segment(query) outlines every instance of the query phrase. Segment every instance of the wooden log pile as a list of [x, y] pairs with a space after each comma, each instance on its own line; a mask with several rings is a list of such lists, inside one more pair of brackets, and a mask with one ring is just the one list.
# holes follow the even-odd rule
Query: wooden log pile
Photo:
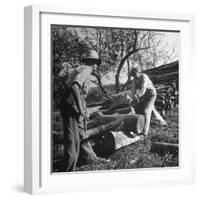
[[[142, 137], [138, 136], [143, 130], [144, 124], [144, 117], [141, 115], [131, 113], [121, 114], [116, 114], [118, 113], [106, 115], [99, 112], [94, 119], [89, 120], [87, 127], [88, 128], [86, 133], [87, 137], [81, 142], [91, 141], [92, 145], [96, 150], [98, 155], [100, 153], [99, 151], [103, 152], [102, 148], [104, 148], [109, 150], [108, 154], [122, 147], [138, 141], [142, 139]], [[54, 145], [53, 149], [54, 161], [62, 157], [64, 152], [64, 146], [62, 140], [63, 136], [54, 131], [53, 136]]]
[[125, 109], [121, 115], [113, 110], [111, 110], [115, 113], [109, 113], [108, 115], [108, 111], [103, 110], [105, 114], [104, 114], [100, 111], [98, 115], [93, 119], [88, 122], [87, 138], [83, 141], [81, 142], [84, 142], [90, 140], [91, 143], [97, 155], [102, 156], [107, 156], [114, 152], [114, 151], [123, 147], [137, 142], [143, 140], [143, 136], [137, 135], [141, 133], [142, 133], [144, 126], [144, 117], [141, 115], [135, 114], [130, 112], [130, 110]]
[[165, 116], [165, 112], [168, 110], [172, 109], [173, 107], [178, 106], [178, 99], [179, 97], [177, 83], [175, 82], [171, 83], [170, 83], [166, 89], [166, 85], [165, 88], [157, 88], [157, 99], [155, 103], [155, 105], [156, 109], [160, 112], [163, 117]]
[[178, 91], [178, 77], [179, 65], [178, 61], [176, 61], [169, 64], [164, 65], [151, 69], [143, 71], [143, 72], [147, 74], [155, 85], [156, 86], [157, 94], [157, 99], [155, 103], [155, 105], [156, 109], [160, 112], [163, 117], [165, 117], [166, 111], [172, 109], [173, 107], [178, 105], [178, 96], [179, 98]]
[[136, 114], [115, 114], [109, 115], [99, 114], [99, 116], [92, 120], [88, 122], [88, 126], [87, 135], [88, 138], [96, 136], [96, 135], [111, 131], [118, 130], [116, 131], [133, 132], [137, 134], [138, 134], [142, 133], [144, 125], [144, 118], [142, 115]]

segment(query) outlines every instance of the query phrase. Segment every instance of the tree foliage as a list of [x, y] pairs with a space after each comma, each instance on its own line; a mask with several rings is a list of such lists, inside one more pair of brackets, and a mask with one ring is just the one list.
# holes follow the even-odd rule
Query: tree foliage
[[91, 48], [95, 49], [99, 54], [102, 61], [101, 65], [97, 69], [93, 75], [97, 78], [93, 82], [96, 84], [106, 93], [106, 91], [103, 86], [102, 79], [112, 74], [114, 77], [116, 93], [125, 88], [121, 84], [120, 80], [122, 75], [126, 74], [127, 81], [130, 79], [129, 73], [131, 67], [138, 66], [143, 70], [158, 66], [159, 65], [174, 61], [177, 57], [177, 47], [171, 48], [166, 46], [168, 45], [162, 41], [166, 34], [160, 32], [145, 30], [128, 29], [110, 28], [102, 28], [98, 27], [94, 28], [84, 27], [74, 27], [70, 26], [52, 25], [52, 52], [53, 74], [54, 95], [56, 95], [63, 86], [63, 82], [57, 76], [61, 68], [63, 62], [67, 62], [72, 68], [80, 64], [81, 58], [85, 51]]

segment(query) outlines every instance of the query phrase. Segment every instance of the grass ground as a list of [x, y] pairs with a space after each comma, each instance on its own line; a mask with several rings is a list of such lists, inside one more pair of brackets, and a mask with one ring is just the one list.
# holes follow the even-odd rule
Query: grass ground
[[[159, 125], [156, 121], [152, 120], [151, 127], [149, 133], [149, 135], [145, 141], [136, 143], [125, 147], [116, 151], [107, 157], [111, 162], [97, 161], [90, 164], [77, 167], [75, 171], [83, 171], [106, 170], [112, 170], [144, 168], [170, 167], [178, 166], [178, 152], [171, 154], [166, 152], [161, 154], [158, 152], [151, 152], [151, 142], [162, 142], [178, 144], [179, 143], [178, 134], [178, 108], [176, 107], [166, 113], [166, 120], [168, 125], [166, 127]], [[56, 131], [61, 132], [61, 119], [58, 113], [53, 114], [53, 129]], [[56, 171], [56, 167], [54, 167], [53, 171]]]

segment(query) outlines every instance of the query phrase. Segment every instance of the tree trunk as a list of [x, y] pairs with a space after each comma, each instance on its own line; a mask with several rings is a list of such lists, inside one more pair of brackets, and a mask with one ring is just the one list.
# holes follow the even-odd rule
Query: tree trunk
[[115, 83], [116, 89], [117, 94], [120, 90], [119, 83], [119, 78], [121, 70], [125, 62], [130, 56], [136, 52], [134, 48], [133, 50], [126, 54], [122, 60], [121, 61], [118, 68], [117, 67], [117, 71], [115, 77], [116, 85]]
[[131, 81], [130, 68], [130, 61], [131, 60], [127, 59], [127, 76], [128, 78], [125, 84], [123, 85], [122, 90], [123, 92], [125, 90], [127, 86], [130, 82]]
[[115, 82], [116, 92], [118, 93], [120, 91], [120, 87], [119, 80], [120, 73], [125, 62], [130, 56], [139, 51], [147, 49], [151, 48], [150, 47], [148, 43], [148, 46], [141, 48], [137, 48], [138, 37], [138, 33], [135, 29], [134, 31], [134, 34], [135, 36], [133, 45], [132, 50], [127, 53], [121, 60], [117, 69], [117, 71], [115, 77]]

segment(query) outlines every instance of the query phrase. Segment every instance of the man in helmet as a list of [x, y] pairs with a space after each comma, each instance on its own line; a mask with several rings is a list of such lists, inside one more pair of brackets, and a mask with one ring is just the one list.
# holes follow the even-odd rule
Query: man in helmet
[[[100, 64], [101, 62], [98, 55], [96, 51], [90, 49], [81, 61], [83, 64], [72, 70], [71, 74], [68, 74], [65, 87], [65, 90], [61, 100], [60, 107], [61, 115], [63, 120], [64, 138], [63, 142], [64, 144], [64, 155], [60, 165], [59, 171], [62, 172], [68, 171], [72, 171], [75, 169], [79, 156], [79, 152], [87, 159], [93, 160], [98, 158], [97, 157], [91, 146], [89, 142], [85, 142], [83, 145], [81, 142], [86, 136], [86, 124], [87, 112], [86, 108], [84, 104], [85, 99], [84, 98], [84, 91], [85, 83], [88, 81], [95, 66]], [[65, 73], [61, 70], [60, 76], [63, 77]], [[66, 73], [69, 73], [69, 71], [65, 69]]]
[[137, 68], [133, 68], [131, 71], [131, 75], [134, 79], [132, 83], [131, 91], [132, 93], [131, 97], [132, 97], [134, 106], [136, 113], [141, 114], [143, 114], [145, 118], [145, 124], [143, 134], [146, 135], [148, 134], [151, 117], [151, 114], [154, 107], [154, 105], [156, 98], [157, 95], [156, 90], [152, 82], [146, 74], [139, 72], [141, 71]]

